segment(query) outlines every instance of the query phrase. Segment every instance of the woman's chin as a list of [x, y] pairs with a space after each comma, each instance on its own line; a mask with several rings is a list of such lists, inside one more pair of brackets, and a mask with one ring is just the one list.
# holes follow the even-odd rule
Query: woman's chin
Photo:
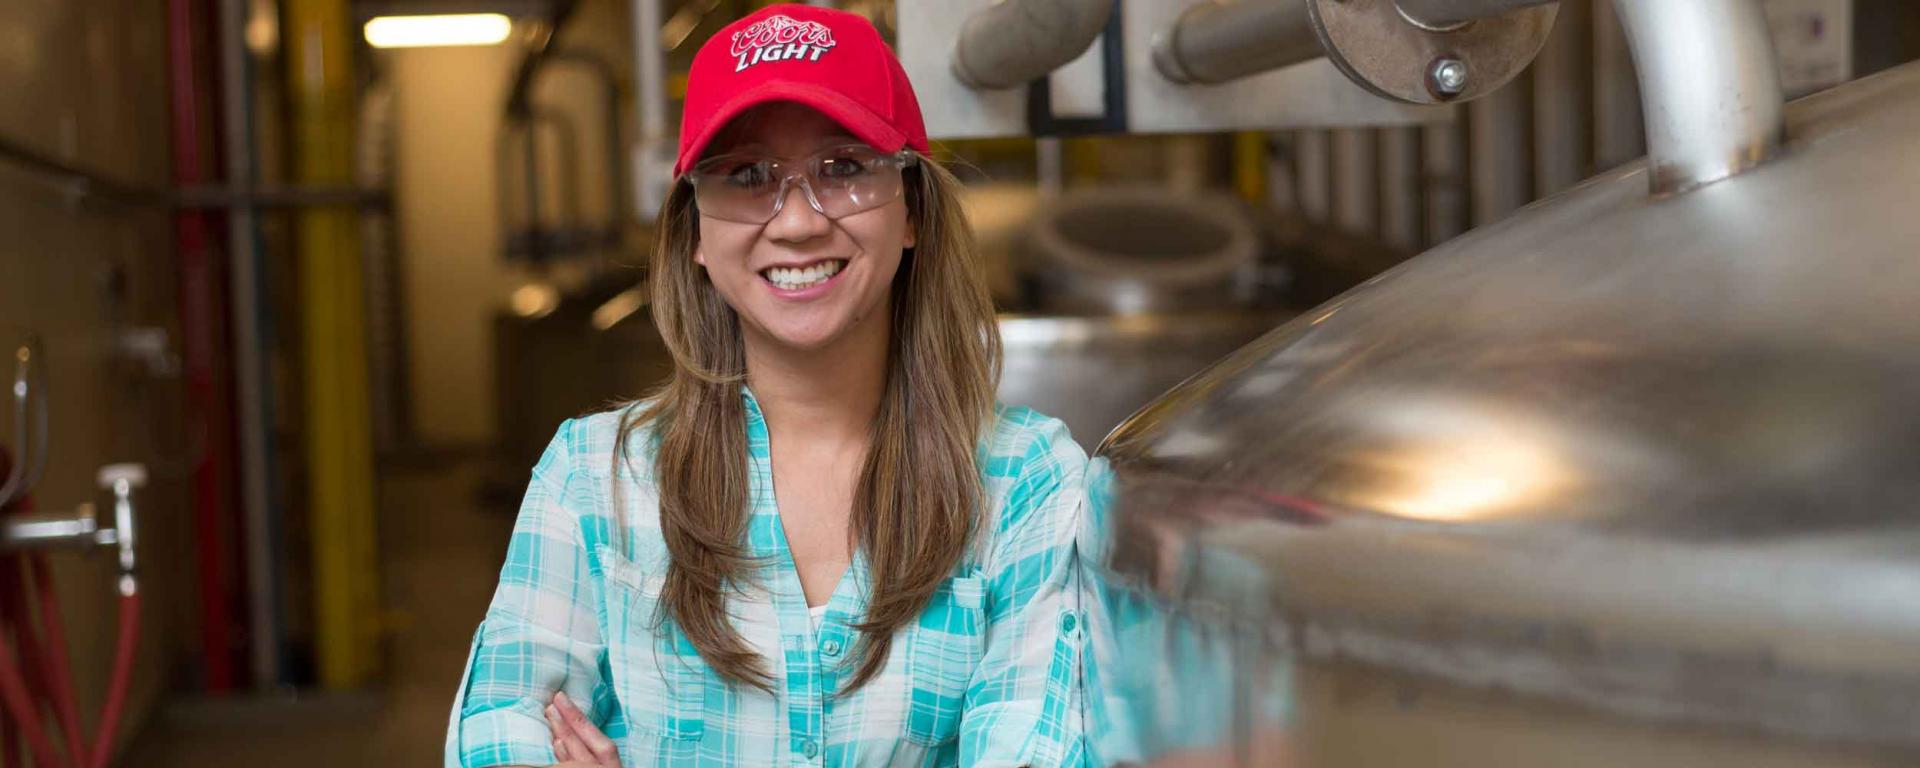
[[798, 351], [816, 351], [834, 346], [835, 342], [848, 335], [849, 328], [845, 323], [778, 323], [762, 324], [763, 336], [780, 348]]

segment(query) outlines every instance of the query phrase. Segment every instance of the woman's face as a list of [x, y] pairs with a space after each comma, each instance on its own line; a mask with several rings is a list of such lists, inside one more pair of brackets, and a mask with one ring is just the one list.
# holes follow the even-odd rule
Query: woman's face
[[[890, 288], [901, 261], [903, 249], [915, 244], [904, 196], [878, 207], [832, 220], [813, 208], [798, 182], [790, 186], [777, 214], [762, 226], [700, 216], [695, 261], [704, 267], [713, 285], [740, 317], [744, 334], [794, 350], [819, 350], [890, 321], [889, 304]], [[797, 163], [824, 149], [860, 142], [838, 124], [809, 107], [778, 101], [749, 110], [729, 124], [706, 155], [754, 151]], [[838, 271], [825, 281], [794, 289], [795, 276], [816, 277], [837, 266]], [[774, 269], [789, 288], [775, 283]]]

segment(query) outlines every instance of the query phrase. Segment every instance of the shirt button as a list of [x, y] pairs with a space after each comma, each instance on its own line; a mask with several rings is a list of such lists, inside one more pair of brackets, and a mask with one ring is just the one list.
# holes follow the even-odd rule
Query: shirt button
[[807, 758], [812, 759], [817, 757], [820, 750], [818, 742], [811, 739], [806, 739], [802, 745], [802, 750]]
[[821, 651], [825, 656], [832, 657], [836, 657], [840, 652], [842, 648], [840, 641], [836, 639], [826, 639], [821, 646]]
[[1077, 626], [1077, 618], [1075, 613], [1070, 611], [1063, 613], [1060, 622], [1060, 629], [1063, 634], [1071, 634]]

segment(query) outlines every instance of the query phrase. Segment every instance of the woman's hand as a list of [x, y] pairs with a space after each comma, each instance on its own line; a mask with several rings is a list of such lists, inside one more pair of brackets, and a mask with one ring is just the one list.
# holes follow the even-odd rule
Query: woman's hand
[[557, 692], [544, 711], [549, 726], [556, 758], [568, 765], [595, 766], [606, 768], [620, 768], [621, 764], [614, 743], [595, 726], [588, 719], [563, 692]]

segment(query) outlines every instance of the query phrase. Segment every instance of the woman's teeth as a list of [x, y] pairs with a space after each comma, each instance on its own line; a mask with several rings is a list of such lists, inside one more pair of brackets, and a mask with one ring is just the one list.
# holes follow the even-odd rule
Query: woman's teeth
[[766, 270], [762, 273], [769, 282], [784, 290], [797, 290], [817, 285], [833, 277], [844, 267], [846, 262], [839, 260], [830, 260], [801, 268], [785, 268], [777, 267]]

